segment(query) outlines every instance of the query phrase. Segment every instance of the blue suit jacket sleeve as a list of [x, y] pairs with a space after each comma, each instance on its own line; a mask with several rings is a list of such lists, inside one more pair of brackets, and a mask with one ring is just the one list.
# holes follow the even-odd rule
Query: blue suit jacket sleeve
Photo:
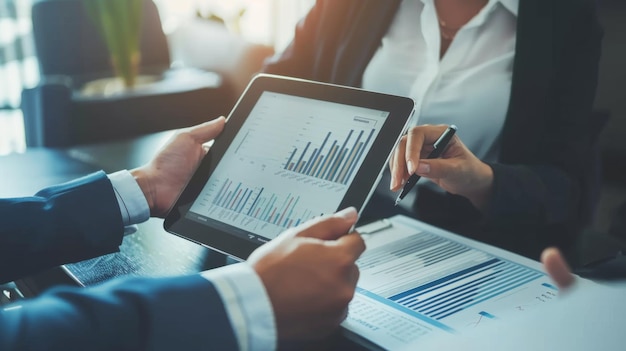
[[78, 261], [117, 251], [123, 239], [123, 225], [119, 207], [111, 183], [104, 172], [99, 172], [71, 182], [44, 189], [32, 197], [7, 199], [0, 199], [0, 282], [6, 282], [56, 265]]
[[[59, 288], [39, 297], [0, 311], [0, 350], [137, 350], [210, 349], [212, 345], [224, 350], [235, 350], [237, 343], [221, 299], [211, 282], [200, 276], [195, 276], [156, 279], [138, 278], [118, 279], [94, 288]], [[72, 182], [44, 189], [32, 197], [0, 200], [0, 280], [10, 280], [48, 267], [117, 251], [123, 236], [123, 226], [119, 207], [109, 180], [102, 171]]]
[[198, 275], [171, 278], [130, 278], [118, 279], [97, 287], [85, 289], [75, 288], [62, 288], [54, 290], [38, 298], [23, 303], [22, 307], [0, 310], [0, 350], [201, 350], [215, 349], [224, 350], [236, 350], [238, 345], [221, 299], [214, 287], [208, 280]]

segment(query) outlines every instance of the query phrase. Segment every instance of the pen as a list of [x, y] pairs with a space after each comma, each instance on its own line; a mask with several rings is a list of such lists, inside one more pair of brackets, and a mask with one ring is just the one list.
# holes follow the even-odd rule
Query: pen
[[[433, 149], [426, 159], [431, 159], [438, 158], [443, 152], [446, 148], [449, 142], [452, 138], [457, 130], [457, 127], [454, 125], [450, 125], [442, 134], [436, 141], [433, 145]], [[402, 190], [395, 202], [396, 207], [402, 199], [407, 195], [421, 177], [416, 174], [412, 174], [404, 185]]]

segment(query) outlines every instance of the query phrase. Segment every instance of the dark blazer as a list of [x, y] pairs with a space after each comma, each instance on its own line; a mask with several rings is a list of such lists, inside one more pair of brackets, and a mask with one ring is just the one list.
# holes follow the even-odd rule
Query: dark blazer
[[[198, 275], [157, 279], [135, 278], [118, 279], [90, 289], [70, 288], [58, 288], [37, 298], [23, 302], [21, 308], [0, 309], [0, 350], [182, 350], [205, 349], [211, 345], [219, 345], [219, 349], [237, 350], [237, 343], [221, 299], [211, 282]], [[110, 182], [102, 171], [73, 182], [45, 189], [32, 198], [0, 199], [0, 280], [5, 281], [49, 267], [117, 251], [123, 237], [123, 226], [118, 204]]]
[[[592, 0], [519, 0], [516, 53], [514, 63], [510, 104], [501, 136], [500, 159], [490, 166], [494, 169], [494, 190], [489, 209], [483, 215], [461, 196], [431, 194], [421, 188], [414, 208], [417, 217], [433, 224], [534, 257], [540, 248], [550, 244], [565, 246], [573, 241], [572, 235], [592, 217], [589, 202], [590, 167], [592, 131], [595, 122], [591, 118], [596, 86], [602, 33]], [[265, 72], [360, 87], [364, 70], [379, 46], [400, 4], [400, 0], [319, 0], [310, 12], [297, 26], [294, 39], [284, 52], [266, 63]], [[534, 247], [526, 250], [529, 243]]]

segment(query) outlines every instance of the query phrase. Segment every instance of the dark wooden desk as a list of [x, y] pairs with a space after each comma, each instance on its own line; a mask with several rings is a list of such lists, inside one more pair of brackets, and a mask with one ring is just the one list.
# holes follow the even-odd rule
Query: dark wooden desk
[[99, 169], [95, 166], [78, 160], [68, 155], [65, 150], [36, 148], [31, 148], [25, 153], [15, 153], [0, 157], [0, 197], [14, 197], [34, 194], [37, 191], [46, 186], [57, 184], [76, 178]]

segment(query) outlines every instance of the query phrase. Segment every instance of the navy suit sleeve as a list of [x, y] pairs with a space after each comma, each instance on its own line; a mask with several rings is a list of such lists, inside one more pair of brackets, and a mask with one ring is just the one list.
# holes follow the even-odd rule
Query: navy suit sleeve
[[104, 172], [98, 172], [71, 182], [44, 189], [32, 197], [7, 199], [0, 199], [0, 282], [6, 282], [43, 269], [66, 263], [75, 262], [113, 252], [118, 251], [123, 237], [123, 224], [119, 207], [111, 183]]
[[212, 349], [227, 350], [237, 350], [237, 342], [222, 301], [214, 286], [206, 279], [198, 275], [171, 278], [129, 278], [119, 279], [91, 288], [58, 288], [40, 297], [23, 303], [21, 307], [11, 307], [0, 311], [0, 350], [206, 350]]

